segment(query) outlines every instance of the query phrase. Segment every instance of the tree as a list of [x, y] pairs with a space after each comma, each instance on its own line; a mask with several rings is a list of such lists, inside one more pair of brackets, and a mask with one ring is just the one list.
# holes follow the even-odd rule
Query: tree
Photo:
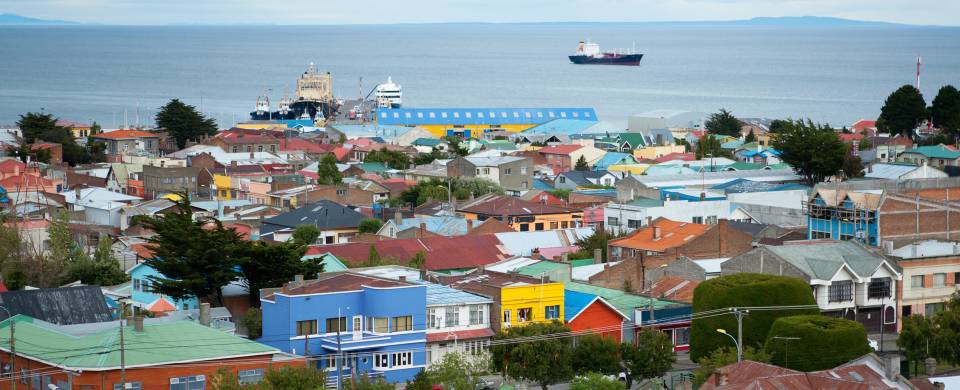
[[625, 387], [623, 383], [615, 379], [610, 379], [599, 373], [588, 373], [584, 375], [574, 378], [570, 385], [570, 390], [623, 390]]
[[267, 371], [264, 377], [264, 381], [260, 384], [261, 390], [312, 390], [321, 389], [326, 386], [326, 378], [325, 371], [308, 366], [300, 367], [289, 367], [283, 367], [278, 370], [274, 369]]
[[827, 125], [815, 124], [811, 121], [798, 120], [789, 123], [783, 130], [774, 135], [770, 145], [781, 152], [780, 159], [793, 167], [797, 174], [804, 177], [807, 184], [812, 186], [841, 171], [847, 149], [836, 133]]
[[576, 171], [589, 171], [590, 169], [587, 162], [585, 158], [585, 156], [581, 155], [576, 162], [574, 169]]
[[[706, 381], [717, 369], [737, 362], [737, 351], [735, 347], [731, 346], [726, 346], [713, 351], [709, 356], [705, 356], [698, 361], [700, 367], [694, 370], [694, 388], [698, 387]], [[746, 346], [743, 350], [743, 359], [764, 363], [769, 363], [771, 359], [770, 355], [761, 349], [755, 348], [751, 346]]]
[[[871, 351], [864, 326], [858, 322], [839, 318], [814, 314], [784, 317], [778, 318], [770, 328], [764, 350], [771, 355], [771, 362], [782, 367], [804, 371], [816, 371], [832, 368], [861, 356]], [[793, 342], [777, 339], [773, 337], [795, 337], [799, 339]]]
[[368, 257], [362, 266], [366, 267], [370, 267], [382, 265], [382, 260], [375, 246], [371, 244], [368, 253]]
[[929, 350], [932, 342], [933, 343], [935, 352], [936, 346], [933, 318], [917, 314], [902, 318], [902, 329], [897, 339], [897, 345], [903, 352], [908, 362], [912, 362], [915, 368], [923, 361], [930, 356]]
[[57, 120], [52, 114], [36, 113], [31, 112], [20, 116], [17, 126], [20, 128], [23, 136], [23, 142], [30, 144], [42, 141], [60, 144], [62, 148], [62, 156], [64, 161], [71, 165], [93, 162], [90, 155], [84, 147], [77, 144], [71, 131], [67, 128], [56, 124]]
[[550, 190], [546, 192], [560, 199], [567, 201], [569, 200], [569, 196], [572, 191], [568, 189], [553, 189], [555, 190]]
[[389, 169], [408, 169], [410, 165], [410, 159], [408, 155], [399, 151], [388, 150], [385, 146], [380, 149], [369, 153], [364, 160], [365, 163], [372, 163], [377, 162], [385, 164]]
[[911, 85], [904, 85], [889, 95], [884, 104], [877, 122], [878, 129], [883, 132], [888, 132], [892, 135], [898, 133], [907, 136], [912, 136], [914, 130], [926, 116], [926, 105], [923, 97], [920, 91], [915, 87]]
[[368, 218], [361, 221], [358, 227], [360, 233], [369, 233], [374, 234], [379, 231], [383, 224], [381, 220], [373, 218]]
[[339, 184], [342, 182], [342, 174], [336, 164], [337, 163], [336, 158], [332, 153], [329, 153], [324, 155], [318, 165], [317, 172], [317, 183], [326, 185]]
[[99, 122], [94, 121], [91, 125], [90, 131], [89, 134], [91, 135], [95, 135], [103, 133], [101, 125], [97, 123]]
[[178, 299], [193, 297], [206, 298], [218, 304], [223, 304], [222, 287], [237, 279], [240, 274], [238, 270], [238, 256], [242, 239], [235, 230], [226, 228], [217, 220], [193, 220], [192, 209], [188, 197], [184, 195], [176, 201], [172, 212], [156, 216], [139, 217], [137, 223], [157, 233], [147, 239], [156, 257], [146, 260], [145, 264], [156, 270], [161, 276], [151, 276], [152, 288], [157, 292]]
[[254, 307], [250, 307], [241, 319], [241, 323], [247, 330], [248, 339], [254, 340], [259, 339], [262, 335], [262, 312], [260, 308]]
[[211, 376], [209, 381], [211, 390], [240, 390], [246, 387], [239, 384], [237, 376], [227, 367], [220, 367], [213, 376]]
[[636, 345], [629, 343], [621, 343], [621, 352], [624, 365], [628, 374], [627, 387], [631, 386], [634, 379], [639, 380], [657, 378], [667, 373], [676, 359], [671, 342], [666, 334], [655, 329], [645, 328], [638, 335]]
[[[67, 271], [65, 277], [61, 280], [64, 284], [79, 280], [85, 284], [103, 286], [111, 286], [120, 284], [126, 282], [129, 278], [127, 274], [122, 270], [118, 261], [112, 251], [110, 240], [106, 237], [101, 237], [92, 259], [84, 253], [80, 252], [73, 256], [73, 260], [67, 267]], [[80, 251], [76, 247], [74, 251]]]
[[411, 389], [428, 389], [432, 390], [434, 385], [441, 385], [443, 389], [466, 389], [471, 390], [475, 389], [477, 385], [481, 383], [481, 375], [486, 368], [483, 364], [471, 359], [464, 355], [459, 353], [448, 353], [443, 356], [441, 360], [430, 365], [430, 367], [417, 375], [414, 381], [406, 388]]
[[715, 134], [726, 135], [736, 137], [740, 137], [742, 124], [731, 112], [721, 108], [718, 113], [711, 114], [705, 125], [708, 132]]
[[722, 148], [719, 138], [710, 135], [710, 134], [706, 134], [701, 138], [700, 138], [696, 144], [695, 155], [697, 159], [700, 159], [712, 157], [732, 157], [732, 154], [728, 151]]
[[581, 249], [574, 254], [572, 258], [582, 259], [583, 258], [592, 258], [594, 255], [594, 249], [601, 249], [601, 260], [606, 262], [608, 258], [607, 253], [608, 241], [616, 238], [623, 237], [627, 234], [624, 232], [614, 233], [604, 229], [596, 229], [591, 235], [577, 240], [575, 244]]
[[755, 142], [756, 140], [756, 136], [753, 129], [751, 128], [749, 132], [745, 138], [744, 137], [744, 142], [746, 143]]
[[861, 158], [858, 156], [854, 156], [849, 153], [845, 153], [843, 157], [843, 164], [841, 168], [841, 173], [842, 171], [844, 177], [848, 179], [863, 177], [864, 175], [864, 167]]
[[960, 92], [953, 85], [946, 85], [941, 87], [933, 101], [930, 110], [932, 123], [951, 134], [955, 134], [960, 133]]
[[178, 147], [182, 149], [186, 146], [187, 141], [193, 140], [195, 141], [205, 136], [216, 134], [217, 130], [216, 122], [211, 118], [205, 117], [202, 113], [198, 112], [194, 106], [185, 104], [178, 99], [172, 99], [165, 105], [161, 107], [155, 117], [157, 126], [166, 130], [168, 134], [176, 140]]
[[411, 204], [420, 205], [430, 200], [444, 200], [448, 199], [448, 186], [452, 188], [453, 196], [460, 200], [468, 199], [472, 196], [476, 197], [491, 193], [496, 193], [501, 194], [505, 191], [498, 185], [489, 180], [481, 178], [469, 178], [460, 177], [456, 178], [449, 178], [449, 182], [434, 179], [426, 181], [410, 187], [400, 195], [401, 204]]
[[418, 269], [423, 269], [426, 261], [424, 251], [418, 251], [414, 256], [408, 263], [408, 267]]
[[[573, 377], [573, 369], [571, 363], [572, 348], [568, 338], [539, 338], [534, 340], [515, 343], [496, 344], [491, 346], [492, 365], [494, 369], [501, 371], [508, 377], [519, 380], [527, 380], [539, 383], [542, 389], [547, 390], [547, 386], [568, 380]], [[535, 323], [520, 327], [513, 327], [495, 336], [495, 340], [525, 339], [531, 337], [570, 332], [569, 328], [557, 321], [548, 323]]]
[[[799, 305], [810, 305], [809, 309], [751, 311], [748, 316], [743, 317], [743, 329], [750, 330], [743, 332], [743, 346], [763, 346], [774, 320], [782, 317], [807, 314], [819, 314], [815, 300], [808, 284], [798, 278], [763, 274], [738, 273], [704, 281], [696, 287], [694, 293], [693, 310], [694, 314], [717, 309], [725, 309], [731, 307], [745, 307]], [[716, 349], [731, 345], [731, 340], [726, 336], [717, 332], [717, 329], [723, 329], [736, 334], [737, 322], [733, 314], [698, 319], [693, 322], [691, 328], [690, 356], [695, 362], [709, 355]]]
[[292, 240], [303, 245], [311, 245], [315, 244], [321, 233], [320, 229], [314, 225], [307, 224], [303, 224], [296, 227], [292, 235]]
[[869, 150], [873, 148], [873, 145], [869, 138], [865, 137], [860, 140], [859, 141], [858, 146], [858, 150], [862, 151]]
[[779, 119], [776, 119], [770, 122], [769, 129], [769, 133], [778, 133], [785, 129], [789, 125], [791, 121]]
[[945, 310], [936, 313], [934, 323], [936, 329], [931, 342], [938, 360], [954, 365], [960, 364], [960, 292], [955, 292], [946, 304]]
[[234, 259], [239, 266], [241, 279], [248, 289], [248, 296], [251, 307], [260, 307], [260, 289], [280, 286], [289, 281], [296, 275], [314, 275], [323, 272], [323, 265], [320, 258], [302, 259], [307, 249], [304, 243], [295, 240], [290, 242], [271, 244], [260, 241], [255, 242], [245, 241], [227, 244], [235, 246]]
[[578, 338], [573, 349], [571, 362], [574, 372], [579, 375], [583, 375], [592, 372], [604, 374], [614, 374], [620, 372], [620, 357], [619, 344], [608, 338], [604, 338], [598, 335], [586, 335]]

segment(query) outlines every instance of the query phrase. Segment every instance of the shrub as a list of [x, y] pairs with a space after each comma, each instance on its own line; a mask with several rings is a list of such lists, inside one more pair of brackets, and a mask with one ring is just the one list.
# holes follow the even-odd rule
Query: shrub
[[[871, 351], [864, 326], [857, 322], [844, 319], [819, 315], [802, 315], [776, 319], [770, 329], [765, 348], [771, 355], [773, 364], [802, 371], [814, 371], [832, 368], [861, 356]], [[776, 336], [783, 337], [796, 337], [800, 340], [789, 341], [772, 338]]]
[[570, 390], [621, 390], [625, 388], [625, 384], [615, 379], [610, 379], [599, 373], [587, 373], [586, 375], [574, 378], [570, 386]]
[[[695, 290], [692, 312], [697, 313], [721, 308], [794, 305], [815, 305], [815, 300], [810, 288], [802, 279], [772, 275], [741, 273], [708, 280], [700, 284]], [[692, 323], [690, 348], [692, 360], [698, 361], [720, 347], [732, 346], [731, 340], [726, 336], [717, 332], [716, 329], [724, 329], [735, 335], [737, 330], [737, 319], [731, 314], [697, 319]], [[775, 320], [781, 317], [806, 314], [820, 314], [817, 308], [795, 310], [751, 311], [743, 320], [743, 340], [744, 346], [762, 347], [771, 326]]]

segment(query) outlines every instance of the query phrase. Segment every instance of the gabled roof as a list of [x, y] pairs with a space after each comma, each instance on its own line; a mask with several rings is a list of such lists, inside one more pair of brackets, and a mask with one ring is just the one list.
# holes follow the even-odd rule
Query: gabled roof
[[812, 279], [831, 280], [838, 271], [846, 265], [858, 278], [869, 278], [887, 261], [882, 255], [876, 254], [855, 243], [847, 241], [821, 240], [810, 241], [788, 242], [781, 246], [761, 246], [760, 248], [768, 251], [799, 269]]
[[381, 258], [387, 263], [406, 264], [421, 251], [425, 256], [425, 268], [432, 271], [475, 268], [484, 265], [497, 262], [509, 256], [502, 249], [495, 235], [484, 234], [452, 237], [432, 237], [386, 240], [371, 242], [361, 242], [313, 247], [308, 250], [307, 254], [328, 252], [352, 266], [358, 266], [368, 259], [370, 247], [374, 246]]
[[478, 202], [461, 207], [456, 211], [487, 215], [499, 216], [504, 215], [510, 216], [531, 215], [556, 214], [563, 214], [572, 212], [571, 210], [561, 207], [543, 204], [527, 201], [514, 197], [502, 195], [495, 195], [486, 199], [482, 199]]
[[565, 290], [602, 297], [608, 303], [617, 308], [621, 313], [630, 314], [637, 308], [645, 307], [649, 307], [652, 301], [654, 308], [658, 309], [673, 305], [677, 305], [677, 302], [659, 299], [654, 299], [649, 297], [628, 293], [618, 289], [613, 289], [576, 282], [568, 282], [564, 284]]
[[159, 136], [153, 133], [137, 130], [115, 130], [115, 131], [100, 133], [101, 134], [92, 135], [91, 138], [107, 139], [118, 140], [133, 139], [144, 138], [158, 138]]
[[399, 224], [395, 219], [387, 222], [392, 225], [398, 232], [414, 228], [418, 229], [423, 223], [427, 231], [444, 236], [458, 236], [466, 234], [468, 230], [467, 227], [468, 222], [465, 218], [445, 215], [443, 216], [433, 216], [409, 218], [403, 218]]
[[[681, 222], [660, 218], [653, 222], [652, 226], [648, 226], [637, 230], [626, 237], [621, 238], [609, 241], [609, 245], [619, 247], [659, 252], [663, 252], [668, 249], [681, 246], [694, 239], [702, 235], [710, 229], [710, 225]], [[654, 237], [655, 228], [659, 228], [659, 237]]]
[[618, 152], [608, 152], [594, 164], [594, 170], [602, 170], [612, 165], [627, 164], [637, 164], [638, 162], [634, 156], [630, 154]]
[[544, 154], [549, 154], [568, 155], [577, 150], [578, 150], [584, 147], [582, 145], [574, 144], [565, 144], [561, 145], [549, 146], [539, 149], [539, 153]]
[[[13, 315], [25, 315], [52, 323], [65, 325], [111, 321], [112, 317], [110, 310], [107, 306], [100, 287], [96, 286], [78, 286], [76, 287], [68, 287], [11, 291], [0, 293], [0, 303]], [[0, 319], [6, 319], [6, 312], [0, 312]], [[18, 334], [18, 338], [23, 337]]]
[[426, 306], [453, 305], [492, 303], [492, 299], [472, 293], [447, 286], [433, 283], [422, 283], [427, 286], [426, 297]]
[[273, 217], [263, 221], [262, 235], [283, 229], [293, 229], [300, 225], [307, 224], [323, 229], [356, 228], [363, 218], [361, 214], [350, 208], [328, 200], [321, 200]]
[[629, 316], [625, 314], [601, 297], [589, 294], [567, 291], [564, 296], [564, 321], [569, 323], [573, 321], [588, 308], [594, 305], [599, 305], [607, 308], [623, 318], [629, 321]]
[[293, 296], [322, 293], [354, 291], [360, 290], [364, 287], [402, 287], [415, 286], [415, 284], [355, 273], [345, 272], [333, 274], [316, 280], [305, 281], [303, 286], [289, 288], [288, 286], [284, 286], [280, 294]]
[[599, 179], [607, 175], [611, 175], [609, 171], [603, 170], [579, 171], [574, 170], [561, 173], [560, 174], [579, 186], [588, 186], [594, 184], [588, 180], [590, 179]]
[[960, 158], [960, 151], [954, 150], [941, 144], [939, 145], [920, 146], [915, 148], [905, 150], [903, 153], [911, 153], [920, 154], [928, 158], [951, 159], [951, 160]]

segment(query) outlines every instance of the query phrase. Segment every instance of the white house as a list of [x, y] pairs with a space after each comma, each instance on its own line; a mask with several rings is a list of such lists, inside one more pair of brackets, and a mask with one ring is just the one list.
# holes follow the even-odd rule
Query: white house
[[489, 319], [492, 301], [490, 298], [445, 286], [436, 284], [427, 284], [426, 302], [426, 362], [428, 366], [441, 360], [446, 353], [455, 352], [476, 357], [477, 361], [482, 361], [494, 334], [491, 328]]
[[649, 206], [611, 203], [606, 206], [603, 214], [606, 218], [606, 228], [621, 231], [632, 231], [646, 225], [648, 220], [655, 220], [659, 218], [665, 218], [673, 221], [704, 224], [716, 224], [718, 220], [723, 219], [745, 222], [754, 222], [755, 218], [741, 208], [727, 200], [708, 200], [702, 201], [668, 200], [659, 205]]
[[892, 332], [896, 330], [897, 318], [897, 285], [902, 279], [902, 272], [896, 264], [879, 253], [873, 252], [854, 242], [849, 241], [815, 240], [809, 241], [789, 242], [781, 246], [762, 245], [748, 252], [725, 261], [721, 264], [722, 275], [746, 272], [781, 275], [800, 278], [810, 284], [816, 302], [823, 314], [855, 320], [864, 324], [868, 332], [880, 332], [882, 322], [884, 331]]

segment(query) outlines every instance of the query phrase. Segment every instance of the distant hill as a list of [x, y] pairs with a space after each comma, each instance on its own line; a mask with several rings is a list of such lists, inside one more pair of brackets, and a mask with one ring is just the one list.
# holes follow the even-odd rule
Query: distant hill
[[51, 20], [34, 18], [13, 14], [0, 14], [0, 25], [75, 25], [79, 23], [69, 21], [57, 20]]
[[745, 20], [730, 21], [729, 24], [756, 26], [795, 26], [799, 27], [820, 26], [884, 26], [903, 25], [901, 24], [888, 22], [866, 21], [831, 17], [809, 16], [801, 16], [797, 17], [757, 17]]

